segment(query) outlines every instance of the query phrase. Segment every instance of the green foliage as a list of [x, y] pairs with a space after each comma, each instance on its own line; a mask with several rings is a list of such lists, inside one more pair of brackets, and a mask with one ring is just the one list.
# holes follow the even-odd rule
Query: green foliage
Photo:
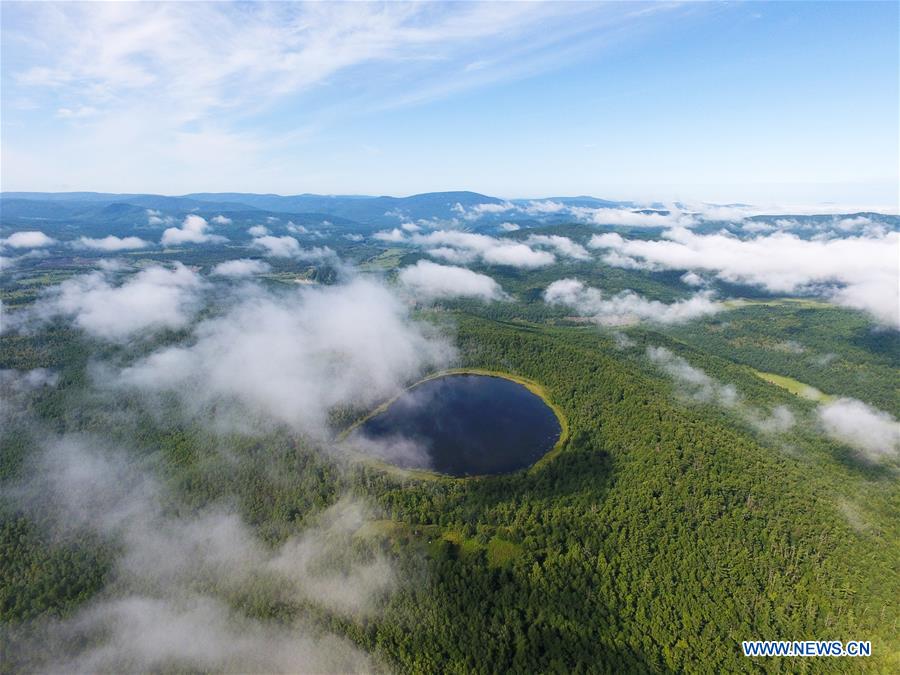
[[55, 542], [24, 515], [3, 511], [0, 515], [0, 622], [15, 623], [46, 615], [63, 616], [99, 591], [108, 577], [111, 565], [109, 551], [98, 542], [89, 538], [78, 541]]
[[895, 330], [876, 328], [860, 313], [834, 307], [807, 307], [793, 303], [752, 305], [667, 330], [669, 334], [704, 351], [762, 371], [791, 377], [829, 394], [854, 397], [900, 417], [900, 390], [897, 385], [900, 368], [900, 333]]
[[[455, 324], [461, 366], [507, 372], [538, 382], [568, 419], [571, 434], [558, 456], [525, 472], [468, 480], [424, 480], [326, 456], [281, 428], [260, 437], [215, 435], [166, 411], [149, 412], [141, 400], [123, 396], [113, 406], [90, 397], [86, 374], [90, 354], [123, 360], [115, 348], [89, 345], [75, 332], [55, 326], [29, 337], [2, 335], [0, 368], [52, 367], [62, 371], [58, 388], [34, 393], [22, 404], [50, 432], [101, 433], [151, 461], [177, 498], [170, 508], [187, 514], [219, 502], [233, 504], [262, 540], [272, 546], [304, 530], [317, 514], [348, 492], [375, 505], [377, 517], [358, 531], [347, 558], [363, 560], [378, 548], [392, 558], [396, 585], [369, 618], [348, 618], [307, 602], [284, 603], [264, 580], [242, 589], [212, 589], [245, 615], [283, 623], [303, 614], [312, 624], [343, 634], [400, 672], [837, 672], [852, 668], [888, 671], [900, 646], [897, 591], [900, 586], [900, 490], [890, 467], [866, 466], [802, 425], [781, 440], [761, 436], [728, 410], [681, 401], [672, 383], [643, 357], [647, 345], [663, 345], [724, 382], [735, 383], [748, 403], [766, 409], [784, 403], [802, 415], [814, 405], [758, 378], [748, 367], [787, 375], [834, 394], [852, 395], [896, 413], [896, 355], [890, 334], [874, 334], [854, 312], [804, 307], [743, 307], [687, 328], [630, 331], [635, 347], [618, 351], [611, 337], [592, 326], [566, 324], [564, 311], [534, 300], [548, 278], [506, 270], [502, 283], [524, 301], [492, 304], [449, 303], [427, 316]], [[5, 496], [0, 531], [0, 596], [6, 624], [69, 613], [110, 585], [114, 542], [56, 540], [46, 524], [31, 520]], [[741, 639], [872, 639], [876, 656], [869, 660], [746, 660], [740, 653]], [[0, 479], [5, 492], [22, 476], [36, 444], [29, 429], [14, 424], [3, 431]], [[571, 272], [591, 284], [641, 285], [646, 292], [677, 296], [679, 288], [652, 274], [572, 266]], [[335, 411], [333, 423], [347, 424], [357, 411]], [[182, 336], [168, 335], [140, 346], [145, 350]], [[819, 367], [814, 359], [830, 354], [832, 367]], [[803, 345], [804, 353], [790, 353], [792, 339]]]

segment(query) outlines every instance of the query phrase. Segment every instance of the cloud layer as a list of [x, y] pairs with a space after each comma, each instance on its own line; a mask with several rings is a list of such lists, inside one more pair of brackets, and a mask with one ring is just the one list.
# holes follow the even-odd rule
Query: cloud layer
[[211, 275], [237, 278], [242, 277], [249, 277], [260, 274], [263, 274], [271, 270], [271, 266], [267, 263], [263, 261], [251, 259], [234, 259], [215, 265], [211, 272]]
[[251, 246], [264, 252], [267, 256], [275, 258], [290, 258], [319, 261], [337, 258], [335, 251], [328, 247], [314, 247], [307, 249], [302, 248], [298, 240], [288, 235], [276, 236], [262, 233], [268, 231], [260, 225], [250, 230], [256, 230], [260, 236], [254, 236]]
[[836, 440], [860, 451], [870, 458], [875, 460], [888, 456], [896, 457], [900, 452], [900, 423], [889, 414], [855, 399], [847, 398], [840, 398], [834, 401], [821, 405], [818, 410], [818, 419], [826, 433]]
[[360, 278], [339, 286], [293, 289], [288, 294], [273, 295], [259, 289], [251, 290], [222, 316], [205, 320], [195, 326], [193, 343], [159, 350], [122, 372], [117, 382], [152, 392], [191, 392], [184, 400], [185, 409], [228, 424], [235, 419], [273, 420], [314, 436], [328, 436], [327, 413], [336, 406], [368, 406], [392, 394], [425, 369], [443, 366], [452, 356], [452, 349], [427, 326], [410, 321], [405, 306], [383, 286]]
[[75, 615], [61, 622], [39, 622], [28, 627], [17, 646], [49, 672], [124, 672], [178, 669], [238, 672], [296, 672], [298, 667], [310, 671], [368, 672], [374, 667], [369, 658], [345, 640], [321, 631], [314, 633], [299, 621], [278, 625], [248, 618], [232, 608], [226, 600], [237, 593], [261, 594], [276, 603], [311, 602], [348, 617], [371, 611], [373, 598], [391, 587], [393, 575], [385, 558], [379, 556], [341, 568], [321, 564], [351, 547], [351, 538], [366, 516], [366, 507], [349, 499], [337, 503], [318, 517], [313, 525], [272, 550], [259, 541], [236, 514], [220, 504], [180, 517], [173, 496], [144, 466], [122, 451], [107, 450], [95, 439], [67, 437], [48, 442], [29, 480], [13, 488], [17, 503], [52, 525], [61, 537], [78, 538], [90, 534], [112, 545], [117, 555], [108, 593], [83, 606]]
[[4, 246], [12, 248], [39, 248], [49, 246], [55, 243], [55, 240], [42, 232], [38, 231], [21, 231], [13, 233], [8, 237], [0, 241]]
[[224, 237], [208, 233], [209, 224], [203, 217], [193, 214], [186, 216], [180, 228], [172, 227], [166, 229], [163, 233], [161, 240], [162, 245], [167, 246], [173, 246], [187, 243], [196, 244], [219, 242], [226, 241]]
[[660, 240], [625, 239], [616, 233], [594, 235], [590, 247], [609, 251], [603, 261], [615, 266], [657, 269], [679, 269], [709, 272], [726, 281], [757, 285], [776, 293], [798, 293], [815, 292], [843, 305], [869, 312], [880, 322], [896, 327], [900, 321], [900, 269], [897, 252], [900, 248], [900, 233], [892, 232], [873, 237], [857, 237], [823, 240], [806, 240], [792, 234], [780, 233], [743, 240], [727, 234], [703, 235], [680, 228], [666, 231]]
[[400, 271], [398, 278], [401, 284], [413, 293], [416, 297], [427, 301], [442, 298], [466, 297], [477, 298], [488, 301], [503, 298], [504, 294], [500, 285], [489, 276], [477, 273], [462, 267], [441, 265], [423, 260]]
[[113, 282], [111, 271], [98, 271], [64, 281], [34, 308], [38, 316], [45, 318], [61, 315], [70, 317], [76, 325], [94, 337], [112, 341], [119, 341], [134, 337], [148, 331], [183, 328], [189, 323], [198, 308], [203, 281], [197, 274], [179, 262], [171, 268], [156, 266], [146, 268], [117, 285]]
[[103, 251], [118, 251], [144, 248], [151, 245], [149, 242], [134, 236], [121, 237], [111, 235], [101, 238], [95, 238], [81, 237], [72, 243], [74, 247]]
[[683, 358], [674, 354], [665, 347], [651, 347], [647, 348], [647, 358], [674, 379], [682, 394], [691, 400], [702, 403], [711, 403], [735, 412], [747, 423], [758, 431], [769, 434], [786, 432], [795, 425], [795, 416], [787, 406], [775, 406], [768, 414], [746, 403], [732, 384], [724, 384], [711, 377], [702, 370], [693, 366]]
[[544, 292], [543, 297], [549, 304], [561, 304], [570, 307], [580, 315], [587, 317], [602, 325], [625, 325], [642, 321], [670, 324], [686, 322], [698, 317], [721, 311], [723, 305], [713, 301], [708, 293], [699, 293], [688, 299], [668, 304], [653, 300], [649, 300], [638, 294], [631, 291], [624, 291], [616, 295], [607, 297], [598, 289], [585, 286], [582, 282], [576, 279], [561, 279], [550, 284]]
[[[817, 406], [815, 413], [815, 427], [832, 440], [852, 448], [871, 461], [897, 457], [900, 453], [900, 423], [889, 414], [855, 399], [843, 397]], [[794, 427], [796, 417], [786, 406], [776, 406], [768, 415], [751, 406], [742, 399], [734, 385], [721, 383], [664, 347], [647, 347], [647, 357], [676, 381], [682, 394], [697, 402], [712, 403], [733, 411], [757, 430], [768, 433], [782, 433]]]
[[411, 242], [424, 247], [429, 255], [455, 263], [469, 263], [478, 260], [486, 264], [511, 266], [519, 268], [530, 269], [547, 266], [555, 262], [555, 256], [547, 251], [536, 250], [526, 244], [509, 240], [495, 238], [487, 235], [449, 230], [441, 230], [422, 235], [414, 235], [410, 238]]

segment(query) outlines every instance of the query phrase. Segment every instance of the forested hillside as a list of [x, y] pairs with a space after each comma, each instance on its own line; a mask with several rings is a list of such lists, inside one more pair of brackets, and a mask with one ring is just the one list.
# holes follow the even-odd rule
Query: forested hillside
[[[558, 458], [518, 474], [471, 479], [417, 479], [323, 455], [283, 429], [264, 438], [220, 437], [141, 412], [141, 402], [122, 398], [114, 409], [85, 395], [86, 347], [70, 332], [59, 330], [28, 339], [4, 336], [3, 368], [63, 367], [60, 385], [30, 399], [38, 427], [10, 420], [4, 436], [3, 481], [10, 487], [25, 470], [36, 431], [118, 434], [154, 465], [173, 490], [169, 508], [188, 514], [228, 499], [268, 546], [276, 547], [347, 493], [373, 504], [369, 521], [354, 533], [346, 555], [359, 562], [384, 553], [396, 569], [395, 587], [377, 597], [377, 611], [357, 619], [297, 600], [285, 601], [259, 578], [237, 588], [210, 588], [237, 612], [273, 623], [311, 615], [314, 623], [350, 638], [389, 670], [463, 672], [605, 671], [609, 672], [744, 671], [748, 666], [739, 641], [809, 635], [874, 640], [876, 658], [853, 665], [886, 672], [897, 662], [898, 491], [891, 471], [854, 464], [823, 440], [799, 436], [793, 450], [760, 436], [715, 406], [679, 401], [670, 382], [641, 357], [645, 343], [676, 349], [718, 376], [732, 375], [754, 403], [779, 404], [794, 397], [735, 367], [681, 347], [659, 333], [635, 334], [636, 343], [625, 350], [594, 328], [511, 324], [459, 312], [452, 315], [461, 365], [505, 371], [542, 382], [571, 424], [571, 437]], [[109, 544], [52, 534], [8, 497], [3, 504], [2, 582], [7, 672], [42, 665], [41, 656], [22, 648], [31, 622], [49, 616], [69, 616], [82, 602], [116, 591]], [[804, 660], [809, 671], [847, 671], [846, 661]], [[775, 672], [797, 665], [760, 658], [753, 667]], [[137, 418], [118, 431], [110, 422], [127, 414]]]

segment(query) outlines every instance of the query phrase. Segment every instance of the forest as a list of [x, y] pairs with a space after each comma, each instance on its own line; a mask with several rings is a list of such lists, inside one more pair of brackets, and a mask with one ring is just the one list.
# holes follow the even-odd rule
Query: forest
[[[874, 657], [851, 666], [885, 673], [897, 663], [900, 514], [895, 468], [866, 462], [803, 423], [778, 438], [760, 431], [737, 411], [679, 395], [677, 385], [646, 357], [648, 347], [661, 348], [740, 390], [744, 406], [789, 406], [800, 416], [815, 405], [755, 376], [754, 369], [784, 373], [833, 393], [852, 395], [896, 412], [896, 336], [864, 333], [858, 316], [846, 311], [747, 305], [691, 327], [634, 327], [620, 333], [573, 321], [530, 296], [542, 282], [540, 274], [500, 279], [526, 299], [500, 305], [454, 300], [414, 310], [419, 320], [454, 330], [457, 366], [509, 373], [539, 383], [565, 416], [572, 431], [557, 457], [515, 474], [461, 480], [426, 477], [358, 462], [278, 424], [264, 434], [222, 433], [149, 407], [140, 396], [100, 397], [91, 393], [91, 373], [97, 359], [135, 359], [119, 346], [98, 344], [63, 322], [1, 336], [3, 372], [48, 368], [59, 372], [59, 384], [21, 394], [7, 388], [4, 396], [19, 409], [3, 419], [1, 577], [4, 673], [46, 668], [66, 645], [35, 651], [32, 642], [54, 621], [63, 621], [99, 599], [114, 597], [126, 583], [115, 561], [122, 544], [114, 538], [58, 530], [51, 515], [21, 504], [17, 491], [44, 436], [104, 436], [131, 448], [167, 488], [163, 511], [190, 516], [227, 502], [267, 548], [273, 551], [349, 496], [369, 505], [367, 515], [322, 562], [340, 570], [385, 559], [394, 572], [392, 587], [376, 592], [370, 612], [348, 614], [311, 599], [283, 598], [263, 575], [246, 578], [236, 586], [212, 577], [193, 581], [236, 613], [268, 625], [304, 625], [308, 631], [338, 635], [372, 657], [375, 669], [405, 672], [717, 672], [762, 671], [847, 672], [846, 660], [746, 659], [740, 652], [741, 640], [807, 636], [873, 640]], [[836, 366], [824, 370], [786, 350], [799, 334], [810, 354], [833, 353]], [[168, 331], [137, 348], [140, 353], [185, 340], [184, 332]], [[654, 275], [624, 273], [631, 285], [653, 291]], [[331, 418], [336, 434], [360, 412], [335, 410]], [[8, 289], [3, 302], [29, 302]], [[600, 271], [609, 283], [621, 271]]]

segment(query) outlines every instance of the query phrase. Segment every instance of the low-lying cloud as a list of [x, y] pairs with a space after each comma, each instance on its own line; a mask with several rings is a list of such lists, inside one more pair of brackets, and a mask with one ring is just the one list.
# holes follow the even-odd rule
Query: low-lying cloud
[[221, 242], [226, 241], [225, 237], [208, 233], [209, 223], [202, 217], [195, 214], [191, 214], [186, 216], [180, 228], [174, 227], [168, 228], [162, 233], [161, 244], [165, 246], [171, 246], [189, 243], [195, 244]]
[[164, 215], [161, 211], [153, 209], [147, 209], [146, 211], [148, 219], [148, 225], [154, 226], [174, 224], [175, 220], [172, 216]]
[[892, 232], [876, 237], [856, 237], [822, 240], [806, 240], [789, 233], [780, 233], [743, 240], [726, 233], [703, 235], [678, 227], [665, 232], [660, 240], [626, 239], [615, 233], [595, 235], [590, 242], [591, 247], [610, 251], [603, 260], [609, 264], [621, 267], [642, 267], [648, 269], [679, 269], [709, 272], [726, 281], [756, 285], [776, 293], [817, 293], [839, 304], [869, 312], [881, 323], [895, 327], [900, 323], [900, 270], [896, 253], [900, 247], [900, 233]]
[[[900, 455], [900, 423], [889, 414], [855, 399], [843, 397], [817, 405], [815, 413], [815, 427], [831, 439], [856, 450], [872, 462]], [[682, 394], [694, 401], [714, 404], [737, 412], [739, 416], [758, 430], [767, 433], [784, 433], [795, 425], [795, 415], [785, 406], [776, 406], [768, 415], [746, 403], [733, 385], [721, 383], [664, 347], [647, 347], [647, 357], [677, 382]]]
[[838, 441], [862, 452], [866, 457], [875, 460], [887, 457], [896, 457], [900, 451], [900, 423], [889, 414], [868, 405], [858, 400], [849, 398], [840, 398], [834, 401], [820, 405], [818, 409], [818, 419], [826, 434]]
[[531, 235], [525, 240], [527, 244], [539, 247], [546, 247], [555, 250], [559, 256], [581, 261], [588, 260], [592, 257], [585, 248], [567, 237], [556, 235]]
[[550, 252], [536, 250], [524, 243], [495, 238], [487, 235], [449, 230], [441, 230], [422, 235], [414, 235], [409, 239], [413, 243], [426, 247], [427, 254], [455, 263], [469, 263], [478, 260], [484, 263], [494, 265], [503, 265], [528, 269], [547, 266], [555, 263], [555, 256]]
[[552, 265], [556, 260], [556, 256], [548, 250], [535, 250], [539, 248], [550, 248], [562, 256], [581, 260], [589, 256], [585, 249], [566, 237], [556, 236], [535, 235], [525, 242], [457, 230], [438, 230], [423, 234], [413, 231], [409, 234], [399, 227], [375, 233], [373, 237], [385, 242], [408, 244], [423, 247], [428, 255], [456, 264], [466, 264], [479, 261], [486, 264], [508, 266], [526, 269], [531, 269]]
[[417, 298], [427, 301], [443, 298], [465, 297], [481, 299], [487, 301], [500, 299], [506, 296], [499, 284], [489, 276], [472, 271], [463, 267], [442, 265], [423, 260], [401, 270], [398, 276], [399, 282]]
[[687, 299], [668, 304], [646, 298], [631, 291], [624, 291], [608, 297], [599, 289], [588, 287], [578, 279], [561, 279], [550, 284], [544, 292], [543, 296], [546, 302], [552, 304], [560, 304], [570, 307], [580, 315], [589, 318], [599, 324], [608, 326], [625, 325], [642, 321], [669, 324], [680, 323], [721, 311], [723, 305], [712, 300], [709, 293], [701, 292]]
[[133, 275], [120, 284], [114, 284], [111, 271], [99, 271], [68, 279], [55, 288], [35, 306], [34, 311], [39, 318], [49, 319], [55, 316], [70, 316], [75, 325], [95, 337], [111, 341], [121, 341], [149, 331], [183, 328], [190, 322], [199, 306], [200, 296], [204, 283], [196, 273], [178, 262], [172, 267], [152, 266]]
[[52, 238], [40, 231], [21, 231], [13, 233], [8, 237], [0, 241], [3, 246], [17, 249], [22, 248], [39, 248], [49, 246], [57, 242]]
[[391, 243], [395, 243], [404, 242], [406, 239], [405, 231], [400, 228], [392, 228], [394, 229], [376, 232], [373, 236], [374, 239]]
[[[583, 203], [568, 203], [551, 199], [537, 199], [524, 202], [506, 202], [477, 204], [466, 207], [457, 203], [453, 210], [465, 221], [472, 222], [502, 214], [520, 215], [540, 219], [567, 217], [574, 221], [601, 226], [649, 228], [693, 227], [708, 223], [720, 222], [745, 227], [749, 231], [766, 231], [796, 227], [806, 229], [866, 229], [879, 227], [867, 216], [841, 217], [861, 211], [876, 211], [896, 214], [896, 207], [883, 207], [831, 204], [805, 205], [782, 205], [712, 204], [703, 202], [652, 204], [623, 203], [590, 206]], [[831, 220], [808, 218], [831, 214]], [[776, 220], [774, 224], [761, 220], [766, 215]], [[778, 219], [777, 214], [793, 214]]]
[[215, 265], [210, 273], [215, 276], [219, 276], [235, 278], [244, 278], [266, 273], [271, 270], [271, 266], [262, 260], [246, 259], [239, 259], [231, 260]]
[[667, 347], [647, 347], [647, 357], [675, 381], [679, 388], [681, 394], [690, 400], [700, 403], [711, 403], [735, 412], [747, 423], [760, 432], [770, 434], [784, 433], [795, 425], [795, 418], [790, 409], [783, 405], [775, 406], [768, 414], [746, 403], [732, 384], [724, 384], [711, 377], [702, 370], [693, 366], [682, 357], [675, 355]]
[[73, 242], [74, 248], [79, 248], [103, 251], [116, 251], [146, 248], [152, 243], [135, 236], [120, 237], [111, 235], [101, 238], [97, 238], [81, 237]]
[[312, 525], [272, 550], [257, 539], [237, 514], [220, 504], [186, 516], [179, 516], [174, 496], [143, 466], [124, 452], [107, 450], [94, 439], [67, 437], [50, 442], [33, 468], [31, 479], [12, 489], [20, 507], [38, 514], [65, 539], [90, 534], [115, 546], [115, 572], [107, 590], [65, 621], [30, 624], [13, 644], [49, 672], [114, 672], [186, 670], [245, 672], [283, 672], [310, 671], [369, 672], [374, 666], [369, 657], [341, 637], [307, 629], [301, 620], [282, 625], [251, 619], [229, 606], [228, 598], [236, 593], [264, 594], [274, 603], [310, 602], [347, 617], [372, 612], [374, 598], [390, 589], [394, 577], [387, 560], [380, 555], [339, 568], [321, 563], [350, 549], [352, 536], [368, 515], [365, 505], [347, 498], [320, 515]]
[[288, 258], [318, 261], [333, 259], [337, 257], [335, 251], [328, 247], [315, 247], [304, 249], [296, 238], [286, 235], [282, 236], [264, 235], [254, 237], [251, 244], [252, 247], [262, 250], [267, 256], [275, 258]]
[[252, 428], [253, 420], [276, 421], [313, 436], [327, 437], [327, 413], [336, 406], [367, 407], [388, 397], [425, 370], [443, 366], [454, 356], [451, 347], [431, 326], [410, 320], [407, 307], [384, 286], [369, 280], [357, 279], [338, 286], [298, 288], [278, 295], [252, 288], [224, 315], [202, 321], [195, 328], [192, 344], [165, 348], [135, 363], [120, 374], [117, 383], [155, 393], [185, 393], [184, 409], [216, 423], [230, 424], [241, 418]]

